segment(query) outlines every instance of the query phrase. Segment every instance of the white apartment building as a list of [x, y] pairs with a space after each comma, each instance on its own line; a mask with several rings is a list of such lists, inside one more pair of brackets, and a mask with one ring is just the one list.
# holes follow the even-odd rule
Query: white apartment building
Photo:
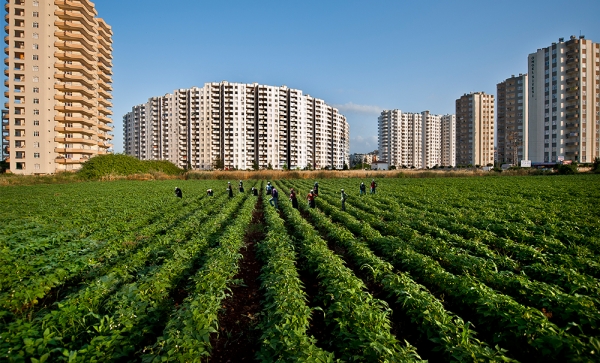
[[533, 162], [557, 162], [563, 160], [569, 160], [581, 162], [591, 162], [600, 155], [600, 44], [581, 37], [571, 36], [567, 42], [562, 39], [548, 47], [540, 49], [528, 56], [529, 84], [528, 88], [529, 112], [528, 143], [529, 159]]
[[[287, 167], [291, 169], [309, 167], [318, 169], [327, 167], [339, 169], [349, 162], [349, 127], [344, 116], [321, 100], [303, 94], [301, 90], [256, 84], [224, 83], [207, 83], [201, 88], [181, 89], [161, 97], [150, 98], [146, 104], [134, 106], [131, 112], [124, 116], [124, 152], [142, 159], [155, 160], [168, 160], [181, 167], [206, 170], [214, 167], [220, 161], [224, 168], [246, 170], [256, 167], [280, 169]], [[144, 115], [138, 119], [135, 115]]]
[[75, 170], [91, 157], [109, 152], [112, 147], [111, 106], [112, 32], [110, 26], [97, 16], [93, 3], [87, 0], [74, 1], [62, 0], [6, 0], [5, 73], [6, 101], [2, 115], [2, 150], [7, 154], [11, 172], [21, 174], [48, 174], [66, 170]]
[[456, 116], [451, 114], [441, 115], [441, 166], [456, 166]]
[[494, 163], [494, 133], [495, 129], [494, 122], [494, 96], [481, 92], [466, 94], [456, 101], [456, 164], [465, 166], [470, 165], [474, 166], [478, 165], [483, 166]]
[[428, 110], [421, 113], [406, 113], [396, 109], [394, 110], [383, 110], [378, 119], [378, 142], [380, 159], [396, 167], [402, 167], [429, 168], [442, 165], [442, 115], [432, 115]]

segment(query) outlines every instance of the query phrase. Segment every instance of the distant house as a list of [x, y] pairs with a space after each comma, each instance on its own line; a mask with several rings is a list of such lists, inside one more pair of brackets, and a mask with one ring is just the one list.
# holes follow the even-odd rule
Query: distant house
[[388, 162], [380, 161], [375, 161], [371, 163], [371, 170], [389, 170], [389, 166]]

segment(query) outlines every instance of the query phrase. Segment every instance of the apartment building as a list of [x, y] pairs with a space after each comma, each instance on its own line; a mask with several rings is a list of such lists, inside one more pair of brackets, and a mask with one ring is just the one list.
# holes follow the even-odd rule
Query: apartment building
[[441, 115], [441, 166], [456, 166], [456, 116], [451, 114]]
[[465, 166], [470, 165], [476, 166], [477, 165], [484, 166], [494, 163], [494, 96], [481, 92], [474, 92], [476, 93], [465, 94], [460, 98], [456, 100], [456, 164]]
[[528, 86], [528, 74], [520, 74], [517, 77], [513, 75], [509, 78], [502, 82], [497, 84], [497, 104], [496, 108], [497, 116], [497, 155], [495, 160], [502, 164], [510, 164], [519, 165], [521, 160], [528, 160]]
[[111, 106], [112, 30], [97, 14], [92, 2], [85, 0], [7, 0], [5, 6], [6, 11], [5, 86], [6, 101], [2, 115], [2, 146], [8, 157], [11, 172], [21, 174], [48, 174], [66, 170], [75, 170], [91, 157], [109, 152], [112, 147]]
[[595, 157], [599, 157], [600, 131], [600, 44], [587, 39], [583, 36], [578, 37], [572, 36], [566, 41], [562, 38], [548, 47], [540, 49], [528, 56], [529, 85], [528, 90], [528, 147], [529, 159], [533, 162], [558, 162], [564, 160], [570, 160], [580, 162], [592, 162]]
[[[123, 117], [124, 131], [124, 152], [142, 159], [153, 160], [168, 160], [181, 167], [206, 170], [211, 169], [217, 164], [228, 169], [234, 168], [242, 170], [271, 167], [275, 169], [291, 168], [340, 168], [349, 163], [349, 127], [344, 116], [323, 101], [305, 94], [300, 90], [266, 85], [223, 82], [207, 83], [203, 86], [177, 90], [162, 97], [150, 98], [147, 103], [135, 106]], [[145, 144], [138, 140], [143, 139], [142, 132], [146, 132]], [[143, 115], [138, 121], [135, 115]]]
[[432, 115], [428, 110], [421, 113], [408, 113], [396, 110], [383, 110], [378, 119], [378, 143], [380, 159], [387, 162], [392, 166], [401, 167], [428, 168], [442, 165], [442, 115]]

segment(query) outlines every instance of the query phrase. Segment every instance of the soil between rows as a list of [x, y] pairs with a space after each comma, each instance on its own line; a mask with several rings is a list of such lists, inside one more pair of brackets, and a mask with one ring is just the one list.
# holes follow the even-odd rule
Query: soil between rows
[[211, 341], [212, 350], [210, 362], [215, 363], [254, 362], [256, 353], [259, 348], [259, 332], [255, 330], [260, 318], [261, 310], [261, 297], [259, 276], [261, 271], [261, 265], [256, 256], [256, 243], [265, 238], [263, 204], [259, 197], [249, 226], [244, 237], [245, 247], [239, 252], [243, 255], [239, 262], [239, 269], [234, 279], [240, 282], [231, 288], [231, 294], [222, 302], [222, 309], [219, 315], [219, 333], [212, 336]]

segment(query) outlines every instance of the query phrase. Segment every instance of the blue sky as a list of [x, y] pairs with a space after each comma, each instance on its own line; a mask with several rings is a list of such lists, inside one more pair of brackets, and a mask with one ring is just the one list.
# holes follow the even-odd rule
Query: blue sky
[[454, 113], [454, 101], [464, 93], [483, 91], [495, 94], [497, 83], [515, 74], [526, 72], [527, 55], [564, 37], [582, 34], [593, 41], [600, 42], [600, 0], [567, 1], [368, 1], [301, 1], [95, 0], [98, 13], [113, 28], [113, 103], [115, 134], [115, 151], [122, 152], [122, 116], [135, 105], [178, 88], [187, 88], [220, 81], [282, 85], [298, 89], [338, 107], [347, 118], [351, 129], [351, 152], [368, 152], [377, 148], [377, 117], [381, 110], [398, 108], [407, 112], [430, 111], [437, 114]]

